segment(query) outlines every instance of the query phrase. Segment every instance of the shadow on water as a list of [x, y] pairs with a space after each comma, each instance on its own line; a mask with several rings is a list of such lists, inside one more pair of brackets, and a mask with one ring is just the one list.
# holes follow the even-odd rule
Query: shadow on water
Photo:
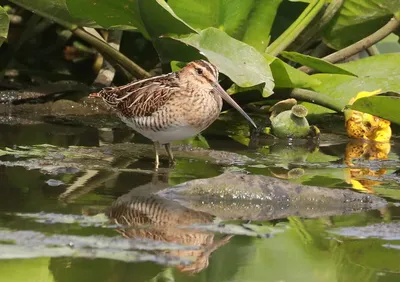
[[[156, 176], [152, 169], [152, 145], [142, 137], [122, 128], [112, 129], [105, 127], [98, 129], [91, 124], [53, 122], [27, 121], [23, 124], [0, 124], [0, 259], [1, 281], [398, 281], [400, 277], [398, 258], [400, 254], [400, 207], [399, 144], [396, 140], [389, 146], [376, 146], [363, 142], [348, 141], [340, 135], [324, 135], [319, 144], [274, 144], [268, 139], [250, 140], [241, 133], [244, 127], [237, 125], [235, 130], [221, 132], [221, 120], [205, 133], [206, 139], [199, 138], [177, 144], [174, 149], [178, 161], [174, 168], [168, 169], [165, 155], [161, 156], [162, 167]], [[308, 205], [307, 213], [301, 212], [293, 202], [290, 209], [279, 206], [273, 214], [254, 220], [257, 213], [265, 207], [263, 202], [245, 202], [216, 198], [184, 202], [162, 196], [166, 188], [196, 179], [215, 177], [225, 172], [271, 176], [297, 186], [308, 185], [357, 191], [382, 197], [390, 204], [373, 209], [362, 208], [355, 210], [339, 208], [333, 213], [320, 213], [318, 206]]]

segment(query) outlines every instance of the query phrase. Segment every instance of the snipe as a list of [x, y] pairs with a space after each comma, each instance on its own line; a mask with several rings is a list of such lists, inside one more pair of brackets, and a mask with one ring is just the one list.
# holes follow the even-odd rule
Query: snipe
[[179, 71], [142, 80], [118, 87], [108, 87], [95, 94], [91, 94], [90, 97], [102, 97], [106, 104], [115, 109], [118, 115], [128, 126], [154, 142], [155, 154], [155, 167], [159, 166], [158, 148], [159, 144], [164, 144], [170, 161], [175, 161], [169, 144], [173, 141], [185, 139], [196, 135], [205, 129], [217, 119], [222, 109], [223, 99], [236, 109], [255, 127], [255, 123], [243, 110], [223, 89], [218, 82], [218, 69], [212, 64], [203, 60], [197, 60], [189, 63]]

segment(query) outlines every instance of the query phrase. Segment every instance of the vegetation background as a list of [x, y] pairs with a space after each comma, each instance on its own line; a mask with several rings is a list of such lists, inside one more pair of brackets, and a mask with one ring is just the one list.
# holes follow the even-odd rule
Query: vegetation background
[[[181, 68], [183, 63], [196, 59], [205, 58], [218, 66], [222, 74], [221, 83], [242, 106], [251, 103], [258, 105], [270, 104], [289, 97], [304, 102], [311, 113], [324, 113], [341, 112], [360, 91], [376, 91], [385, 95], [360, 99], [350, 107], [399, 123], [400, 117], [397, 113], [400, 102], [398, 95], [400, 91], [400, 46], [398, 42], [400, 11], [400, 0], [262, 0], [203, 0], [134, 0], [0, 0], [0, 87], [7, 90], [63, 80], [78, 81], [94, 86], [94, 90], [113, 84], [120, 84]], [[33, 98], [43, 98], [55, 91], [44, 91], [43, 96]], [[67, 92], [72, 89], [64, 87], [63, 91]]]

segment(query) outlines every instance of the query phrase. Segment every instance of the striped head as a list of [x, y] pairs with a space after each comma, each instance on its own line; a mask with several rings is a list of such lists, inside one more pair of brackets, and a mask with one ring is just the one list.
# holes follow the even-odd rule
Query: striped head
[[218, 95], [224, 100], [237, 110], [255, 127], [256, 127], [255, 123], [231, 97], [225, 91], [219, 84], [218, 81], [219, 72], [216, 66], [210, 63], [203, 60], [198, 60], [189, 63], [183, 68], [179, 72], [179, 78], [182, 83], [192, 88], [197, 88], [203, 90], [209, 91]]
[[206, 61], [202, 60], [197, 60], [187, 64], [179, 73], [181, 81], [185, 83], [185, 82], [193, 86], [194, 85], [202, 89], [208, 89], [211, 91], [213, 88], [213, 84], [218, 83], [219, 72], [216, 66]]

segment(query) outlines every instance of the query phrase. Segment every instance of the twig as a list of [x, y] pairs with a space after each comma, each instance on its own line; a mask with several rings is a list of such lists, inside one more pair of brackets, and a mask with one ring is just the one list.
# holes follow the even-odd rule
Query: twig
[[[105, 87], [110, 86], [114, 78], [115, 74], [115, 69], [103, 56], [102, 58], [102, 65], [95, 80], [94, 79], [93, 85], [101, 87]], [[108, 36], [108, 40], [107, 40], [109, 45], [114, 48], [114, 49], [119, 50], [122, 37], [122, 31], [116, 30], [110, 30]], [[97, 37], [101, 40], [103, 40], [103, 39], [100, 35], [95, 29], [91, 29], [91, 32], [95, 32], [93, 35]], [[85, 30], [89, 32], [89, 30], [85, 29]], [[99, 53], [98, 56], [102, 56]]]
[[130, 73], [139, 78], [147, 78], [152, 76], [146, 71], [132, 61], [120, 52], [112, 47], [108, 44], [89, 33], [84, 30], [80, 28], [76, 28], [71, 31], [77, 36], [88, 43], [89, 43], [101, 53], [107, 56], [107, 58], [112, 59], [126, 69]]
[[309, 55], [315, 57], [320, 58], [325, 56], [329, 54], [332, 50], [332, 49], [327, 46], [322, 40], [314, 49], [312, 49]]
[[394, 16], [387, 24], [377, 31], [369, 36], [341, 50], [327, 56], [323, 58], [325, 60], [329, 62], [334, 63], [345, 59], [352, 56], [373, 45], [388, 36], [400, 26], [400, 23]]
[[[322, 59], [332, 63], [336, 63], [352, 56], [370, 47], [376, 43], [383, 39], [396, 30], [400, 26], [400, 22], [393, 16], [390, 21], [384, 26], [374, 33], [355, 43], [345, 48], [331, 54], [323, 58]], [[303, 66], [298, 69], [304, 72], [307, 73], [313, 72], [311, 68]]]

